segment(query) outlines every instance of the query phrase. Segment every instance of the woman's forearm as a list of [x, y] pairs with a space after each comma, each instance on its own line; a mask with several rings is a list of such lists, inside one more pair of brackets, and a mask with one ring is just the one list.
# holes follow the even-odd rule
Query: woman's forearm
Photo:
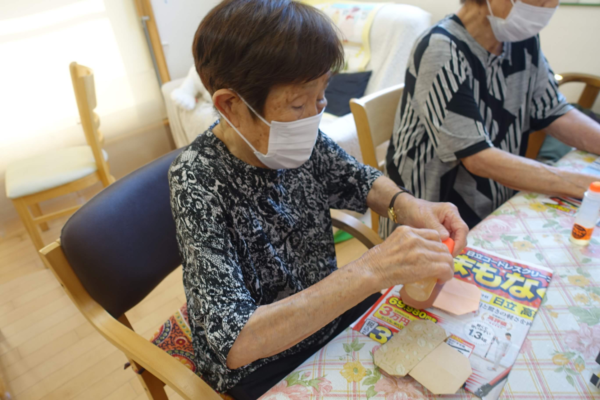
[[473, 174], [482, 177], [491, 179], [513, 189], [552, 195], [560, 195], [580, 198], [593, 180], [591, 176], [561, 170], [530, 159], [514, 155], [496, 148], [489, 148], [462, 160], [464, 166]]
[[[378, 215], [386, 217], [390, 202], [393, 197], [399, 190], [398, 186], [393, 181], [387, 177], [381, 175], [373, 184], [367, 198], [367, 204], [370, 209], [378, 214]], [[398, 210], [402, 209], [403, 205], [411, 200], [412, 196], [408, 194], [403, 194], [398, 196], [395, 203]]]
[[547, 133], [566, 144], [573, 147], [596, 154], [600, 154], [600, 124], [578, 110], [572, 110], [567, 113], [556, 120], [546, 129]]
[[250, 318], [242, 330], [231, 349], [227, 357], [227, 366], [232, 370], [248, 364], [256, 360], [277, 354], [293, 346], [313, 334], [349, 309], [355, 306], [372, 294], [381, 289], [377, 287], [374, 277], [365, 266], [364, 260], [360, 259], [338, 270], [320, 282], [294, 295], [271, 304], [259, 307]]

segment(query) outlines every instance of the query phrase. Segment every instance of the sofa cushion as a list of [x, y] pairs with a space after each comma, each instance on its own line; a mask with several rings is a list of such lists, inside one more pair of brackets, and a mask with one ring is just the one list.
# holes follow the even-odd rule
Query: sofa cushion
[[327, 100], [327, 112], [337, 116], [342, 116], [350, 113], [350, 108], [349, 103], [351, 99], [363, 97], [370, 78], [372, 73], [370, 70], [365, 72], [349, 73], [342, 73], [334, 75], [331, 79], [325, 92], [325, 96]]

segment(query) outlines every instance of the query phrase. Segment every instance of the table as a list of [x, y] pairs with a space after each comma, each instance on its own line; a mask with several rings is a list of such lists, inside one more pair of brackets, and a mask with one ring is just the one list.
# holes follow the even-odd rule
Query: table
[[[500, 399], [600, 399], [600, 390], [589, 383], [592, 373], [600, 373], [600, 367], [594, 360], [600, 351], [600, 229], [596, 229], [591, 244], [584, 248], [572, 246], [568, 240], [574, 219], [543, 205], [548, 196], [520, 192], [474, 228], [469, 235], [469, 244], [493, 251], [500, 254], [546, 266], [554, 270], [554, 276], [540, 311], [537, 315], [502, 393]], [[374, 368], [372, 352], [379, 347], [378, 343], [351, 329], [347, 329], [306, 361], [292, 373], [261, 397], [262, 400], [357, 399], [381, 399], [390, 400], [429, 399], [435, 397], [410, 377], [392, 379], [382, 375]], [[597, 158], [581, 151], [573, 151], [559, 161], [558, 166], [565, 170], [580, 171]], [[477, 397], [461, 389], [456, 395], [439, 397], [458, 399], [469, 399]]]

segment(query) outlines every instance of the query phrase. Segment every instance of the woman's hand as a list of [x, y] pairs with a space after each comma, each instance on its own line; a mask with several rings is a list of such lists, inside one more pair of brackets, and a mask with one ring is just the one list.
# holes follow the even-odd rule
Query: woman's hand
[[[456, 207], [449, 203], [435, 203], [418, 199], [408, 193], [403, 193], [395, 198], [394, 208], [399, 225], [407, 225], [414, 228], [429, 229], [437, 231], [442, 241], [450, 237], [455, 241], [454, 256], [458, 255], [467, 244], [468, 227], [462, 219]], [[382, 216], [387, 216], [390, 202], [393, 197], [399, 190], [398, 186], [387, 177], [381, 176], [375, 181], [367, 198], [367, 206]]]
[[467, 244], [467, 235], [469, 231], [468, 227], [461, 217], [456, 206], [450, 203], [435, 203], [424, 200], [418, 199], [408, 194], [402, 194], [396, 199], [395, 208], [397, 210], [399, 224], [424, 229], [431, 229], [436, 231], [442, 241], [450, 237], [455, 241], [455, 246], [453, 256], [458, 255]]
[[368, 251], [359, 261], [367, 269], [374, 280], [375, 289], [380, 290], [400, 284], [412, 283], [427, 278], [435, 278], [445, 282], [451, 279], [454, 273], [453, 258], [448, 249], [442, 242], [440, 232], [430, 229], [418, 229], [406, 226], [400, 226], [381, 244]]

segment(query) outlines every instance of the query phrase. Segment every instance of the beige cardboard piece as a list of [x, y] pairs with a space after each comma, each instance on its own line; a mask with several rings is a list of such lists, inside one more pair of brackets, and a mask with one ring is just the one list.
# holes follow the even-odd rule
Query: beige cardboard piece
[[406, 327], [397, 333], [385, 344], [378, 349], [374, 355], [374, 363], [382, 369], [388, 374], [394, 376], [405, 376], [422, 360], [441, 343], [446, 339], [447, 335], [446, 331], [441, 327], [430, 321], [418, 320], [410, 322]]
[[474, 285], [455, 278], [447, 282], [446, 282], [433, 304], [434, 307], [454, 315], [461, 315], [479, 310], [481, 292], [478, 287]]
[[434, 394], [455, 394], [467, 380], [472, 373], [469, 359], [445, 343], [441, 343], [437, 348], [430, 353], [417, 365], [408, 374]]

